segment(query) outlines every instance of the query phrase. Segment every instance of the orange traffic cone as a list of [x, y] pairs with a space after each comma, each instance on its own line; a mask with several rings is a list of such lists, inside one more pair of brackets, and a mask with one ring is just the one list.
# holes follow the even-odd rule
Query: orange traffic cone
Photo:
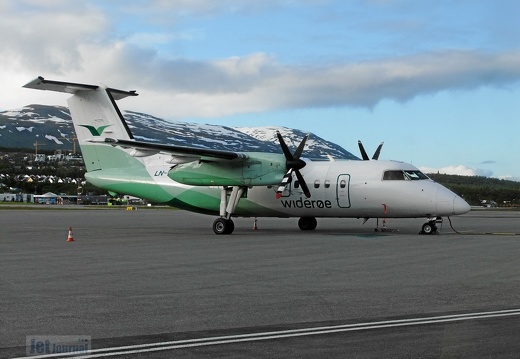
[[72, 228], [70, 227], [69, 226], [68, 239], [67, 237], [67, 242], [72, 242], [74, 241], [72, 232]]

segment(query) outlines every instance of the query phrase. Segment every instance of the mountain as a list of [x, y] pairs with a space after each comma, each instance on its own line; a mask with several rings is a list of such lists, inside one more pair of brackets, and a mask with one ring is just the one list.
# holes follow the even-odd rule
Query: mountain
[[[306, 134], [300, 130], [283, 127], [230, 127], [217, 125], [199, 124], [176, 121], [168, 121], [147, 114], [124, 110], [123, 114], [136, 140], [170, 144], [182, 146], [193, 146], [206, 148], [241, 151], [250, 151], [282, 153], [275, 132], [279, 130], [289, 147], [295, 149]], [[17, 148], [33, 148], [37, 142], [39, 150], [53, 150], [59, 149], [68, 151], [73, 149], [75, 134], [68, 108], [59, 106], [29, 105], [20, 109], [0, 112], [0, 147]], [[341, 147], [312, 134], [302, 157], [313, 158], [325, 158], [329, 155], [335, 158], [351, 159], [355, 160], [360, 159]]]

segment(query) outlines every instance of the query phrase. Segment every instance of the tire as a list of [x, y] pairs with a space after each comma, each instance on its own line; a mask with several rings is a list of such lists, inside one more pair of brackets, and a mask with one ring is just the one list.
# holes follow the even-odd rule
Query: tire
[[226, 221], [228, 221], [228, 227], [225, 234], [232, 234], [234, 230], [235, 226], [234, 227], [234, 222], [230, 219]]
[[315, 217], [301, 217], [298, 222], [298, 225], [301, 230], [314, 230], [317, 226], [317, 221]]
[[233, 232], [234, 228], [234, 224], [232, 220], [228, 220], [224, 218], [218, 218], [214, 221], [213, 226], [213, 230], [215, 234], [219, 235], [226, 234], [230, 234]]
[[430, 235], [436, 232], [437, 228], [436, 226], [428, 222], [428, 223], [423, 224], [422, 229], [422, 234], [425, 234]]

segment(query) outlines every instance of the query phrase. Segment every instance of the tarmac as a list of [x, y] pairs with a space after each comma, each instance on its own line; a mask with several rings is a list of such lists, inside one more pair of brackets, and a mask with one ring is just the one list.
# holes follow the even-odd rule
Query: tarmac
[[[362, 219], [319, 219], [316, 231], [299, 231], [296, 219], [258, 218], [258, 230], [253, 230], [254, 218], [235, 218], [235, 232], [227, 237], [214, 235], [211, 227], [214, 217], [167, 209], [74, 209], [53, 210], [46, 205], [44, 210], [1, 208], [0, 216], [0, 358], [20, 357], [30, 354], [30, 337], [76, 336], [88, 338], [90, 350], [81, 357], [142, 358], [289, 358], [409, 358], [494, 358], [517, 357], [520, 352], [520, 211], [479, 210], [451, 218], [454, 231], [446, 218], [438, 235], [418, 235], [424, 219], [387, 219], [386, 226], [393, 231], [374, 231], [374, 218], [362, 226]], [[68, 228], [72, 227], [73, 242], [67, 242]], [[43, 354], [39, 358], [61, 357]]]

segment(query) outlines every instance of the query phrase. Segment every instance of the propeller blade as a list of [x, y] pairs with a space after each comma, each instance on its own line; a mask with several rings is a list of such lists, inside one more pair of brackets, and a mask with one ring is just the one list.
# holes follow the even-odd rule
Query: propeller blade
[[372, 158], [374, 160], [378, 160], [382, 147], [384, 143], [383, 141], [378, 147]]
[[295, 159], [299, 159], [304, 149], [306, 142], [308, 139], [310, 135], [310, 133], [306, 135], [300, 143], [293, 156]]
[[307, 185], [304, 179], [299, 170], [295, 170], [295, 173], [298, 180], [301, 188], [307, 198], [311, 198], [311, 194]]
[[[358, 140], [358, 144], [361, 154], [363, 160], [369, 160], [369, 158], [367, 154], [361, 141]], [[372, 160], [378, 160], [384, 142], [381, 142], [381, 143], [377, 148], [373, 156], [372, 155]]]
[[369, 158], [367, 154], [361, 141], [359, 140], [358, 139], [358, 144], [361, 154], [363, 160], [369, 160]]
[[287, 160], [292, 160], [293, 158], [293, 156], [290, 151], [279, 131], [276, 131], [276, 135], [278, 139], [283, 152]]
[[276, 192], [276, 197], [279, 198], [281, 197], [287, 185], [292, 182], [292, 176], [293, 168], [290, 168], [286, 174], [284, 176]]

